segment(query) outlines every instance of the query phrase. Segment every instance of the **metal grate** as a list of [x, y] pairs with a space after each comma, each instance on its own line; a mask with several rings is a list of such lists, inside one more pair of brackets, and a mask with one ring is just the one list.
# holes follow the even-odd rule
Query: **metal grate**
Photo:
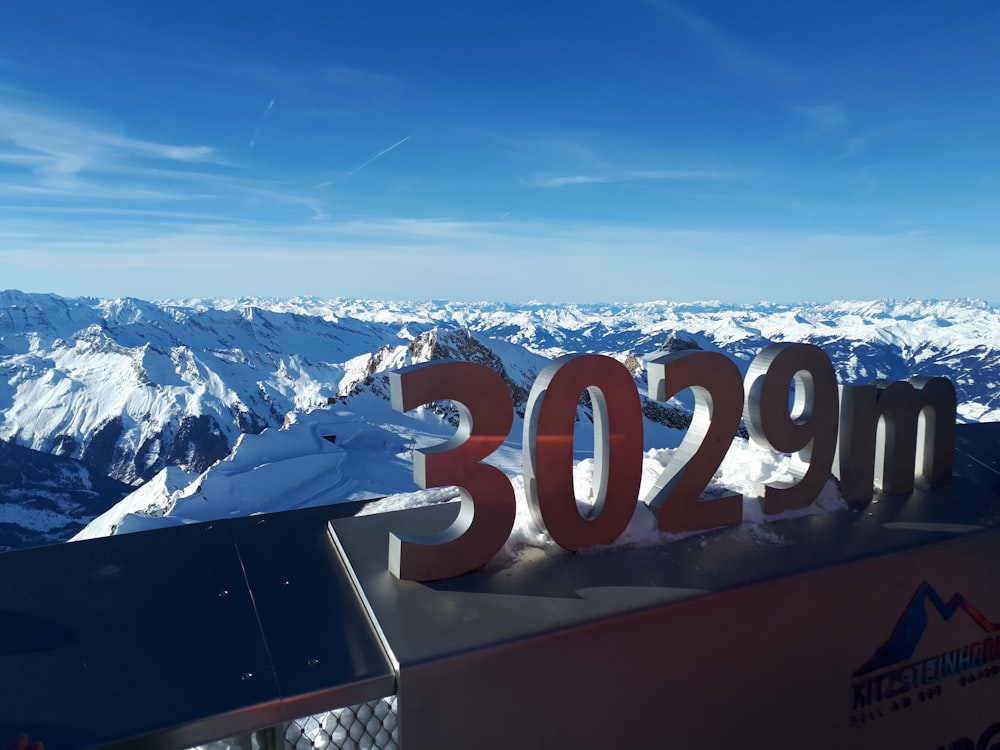
[[311, 748], [336, 748], [340, 750], [398, 750], [398, 719], [396, 711], [396, 695], [297, 720], [289, 724], [284, 735], [286, 749], [307, 750]]
[[399, 750], [397, 709], [395, 695], [384, 698], [378, 699], [295, 720], [284, 726], [264, 728], [250, 734], [206, 744], [190, 750], [283, 750], [335, 749], [340, 750]]

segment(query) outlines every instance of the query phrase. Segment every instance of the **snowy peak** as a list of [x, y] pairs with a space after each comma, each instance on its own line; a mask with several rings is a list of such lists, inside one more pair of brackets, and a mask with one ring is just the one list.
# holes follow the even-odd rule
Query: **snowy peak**
[[[301, 298], [149, 302], [130, 298], [107, 300], [0, 291], [0, 437], [33, 449], [80, 459], [124, 481], [138, 485], [172, 464], [198, 474], [228, 454], [241, 434], [281, 426], [288, 411], [304, 412], [335, 400], [344, 406], [361, 393], [383, 390], [382, 373], [411, 363], [449, 357], [480, 362], [501, 373], [521, 411], [532, 383], [547, 360], [573, 351], [613, 355], [642, 381], [646, 356], [689, 346], [727, 353], [743, 371], [761, 348], [774, 341], [803, 341], [820, 345], [831, 357], [842, 382], [944, 375], [955, 381], [963, 420], [1000, 420], [1000, 317], [991, 306], [975, 301], [850, 301], [822, 304], [727, 305], [722, 303], [542, 304], [419, 302]], [[658, 412], [656, 404], [646, 404], [647, 415], [675, 423]]]

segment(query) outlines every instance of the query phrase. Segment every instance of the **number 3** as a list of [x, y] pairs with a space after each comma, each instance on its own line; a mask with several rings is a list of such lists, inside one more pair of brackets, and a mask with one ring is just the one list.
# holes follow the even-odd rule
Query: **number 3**
[[439, 361], [419, 364], [389, 374], [392, 407], [401, 413], [436, 400], [451, 400], [458, 408], [459, 424], [455, 434], [447, 441], [429, 448], [414, 451], [414, 481], [423, 488], [456, 485], [460, 488], [461, 502], [458, 516], [450, 526], [438, 534], [421, 537], [410, 537], [391, 533], [389, 541], [389, 570], [400, 579], [420, 581], [435, 580], [457, 576], [480, 567], [502, 548], [512, 530], [516, 511], [514, 491], [509, 479], [500, 469], [480, 462], [504, 443], [513, 423], [513, 401], [507, 386], [499, 375], [485, 366], [470, 362]]

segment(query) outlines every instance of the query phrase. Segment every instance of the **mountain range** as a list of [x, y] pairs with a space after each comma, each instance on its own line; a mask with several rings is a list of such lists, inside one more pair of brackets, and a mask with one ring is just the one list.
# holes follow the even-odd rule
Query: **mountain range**
[[[77, 476], [110, 477], [119, 484], [100, 490], [97, 506], [114, 504], [129, 487], [138, 489], [124, 501], [134, 510], [153, 507], [145, 516], [158, 517], [213, 487], [213, 496], [235, 495], [235, 476], [249, 476], [251, 458], [265, 466], [272, 452], [289, 462], [296, 450], [338, 467], [338, 478], [290, 493], [296, 478], [288, 465], [267, 487], [290, 496], [288, 506], [379, 496], [413, 488], [406, 451], [419, 441], [446, 436], [456, 414], [447, 404], [404, 416], [389, 409], [383, 373], [407, 364], [450, 357], [480, 362], [500, 372], [511, 391], [520, 418], [534, 378], [551, 358], [570, 352], [603, 352], [626, 364], [645, 392], [643, 358], [658, 351], [694, 348], [725, 352], [743, 370], [768, 342], [812, 342], [829, 353], [842, 383], [945, 374], [956, 384], [961, 421], [1000, 420], [1000, 314], [985, 302], [897, 300], [738, 305], [710, 302], [690, 303], [588, 304], [408, 302], [316, 298], [152, 301], [128, 299], [67, 298], [8, 290], [0, 293], [0, 437], [7, 445], [71, 462]], [[689, 420], [690, 403], [682, 399], [666, 405], [644, 400], [647, 451], [676, 447]], [[26, 482], [0, 474], [4, 506], [24, 506]], [[361, 449], [381, 456], [379, 464], [356, 458]], [[53, 467], [53, 487], [73, 472]], [[354, 460], [337, 462], [330, 457], [352, 449]], [[510, 466], [516, 471], [517, 440], [512, 436]], [[40, 541], [54, 540], [61, 535], [51, 526]], [[101, 508], [84, 504], [83, 516]], [[117, 514], [135, 521], [142, 513]], [[230, 505], [226, 512], [253, 512]]]

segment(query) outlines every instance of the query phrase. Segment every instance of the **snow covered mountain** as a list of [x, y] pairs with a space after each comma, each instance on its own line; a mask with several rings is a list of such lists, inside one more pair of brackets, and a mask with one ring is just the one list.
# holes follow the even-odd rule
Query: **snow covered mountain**
[[377, 324], [331, 320], [246, 306], [226, 309], [199, 309], [129, 300], [63, 299], [55, 296], [2, 292], [0, 304], [0, 436], [21, 446], [81, 459], [99, 471], [130, 483], [144, 482], [168, 464], [199, 471], [227, 455], [238, 435], [281, 425], [287, 411], [315, 406], [338, 393], [354, 358], [366, 359], [396, 333]]
[[915, 373], [952, 376], [958, 390], [961, 417], [975, 421], [1000, 420], [1000, 315], [984, 302], [849, 302], [799, 306], [649, 303], [628, 305], [526, 305], [297, 299], [281, 300], [252, 299], [153, 303], [136, 300], [71, 299], [9, 291], [0, 293], [0, 438], [40, 451], [79, 458], [98, 470], [128, 483], [142, 483], [168, 464], [199, 472], [227, 454], [240, 434], [282, 425], [286, 412], [306, 409], [346, 395], [373, 372], [394, 366], [404, 348], [431, 331], [466, 330], [506, 366], [511, 384], [526, 389], [546, 359], [571, 351], [607, 352], [641, 371], [641, 356], [659, 350], [676, 332], [735, 358], [743, 367], [761, 347], [772, 341], [808, 341], [827, 350], [844, 382], [902, 378]]
[[[532, 381], [548, 359], [568, 352], [589, 351], [612, 354], [643, 380], [642, 357], [666, 348], [698, 347], [728, 353], [743, 370], [762, 347], [773, 341], [809, 341], [827, 350], [843, 383], [942, 374], [956, 382], [962, 420], [1000, 420], [1000, 314], [986, 303], [971, 301], [890, 301], [792, 305], [652, 302], [639, 304], [573, 305], [286, 299], [196, 300], [156, 303], [134, 300], [73, 299], [9, 291], [0, 293], [0, 438], [17, 445], [86, 462], [94, 471], [143, 488], [128, 500], [147, 517], [197, 519], [196, 504], [234, 492], [251, 463], [284, 467], [271, 490], [284, 493], [291, 506], [400, 492], [412, 485], [404, 435], [425, 439], [447, 434], [448, 407], [414, 417], [391, 411], [380, 373], [409, 363], [441, 357], [481, 361], [502, 373], [521, 415]], [[645, 403], [647, 451], [676, 446], [687, 417], [682, 407]], [[331, 463], [329, 475], [308, 487], [291, 487], [296, 475], [292, 456]], [[222, 503], [214, 513], [254, 512]], [[381, 457], [375, 462], [358, 459], [359, 448]], [[354, 452], [353, 460], [334, 459], [338, 452]]]

